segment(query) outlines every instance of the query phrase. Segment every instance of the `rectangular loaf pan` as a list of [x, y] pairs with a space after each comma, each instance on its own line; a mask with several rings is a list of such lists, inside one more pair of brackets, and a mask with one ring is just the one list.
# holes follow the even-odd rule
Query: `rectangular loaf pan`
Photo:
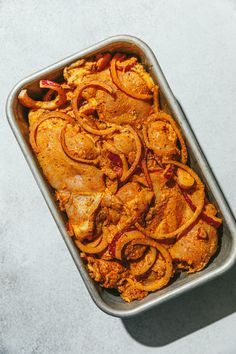
[[[54, 219], [69, 250], [92, 299], [100, 309], [111, 315], [119, 317], [129, 317], [140, 313], [160, 304], [212, 279], [226, 271], [234, 264], [236, 256], [236, 227], [235, 220], [222, 192], [197, 141], [191, 128], [178, 102], [174, 96], [151, 49], [141, 40], [132, 36], [122, 35], [109, 38], [33, 74], [19, 82], [10, 93], [7, 101], [6, 110], [9, 123], [48, 206]], [[212, 262], [203, 271], [191, 275], [183, 274], [174, 282], [158, 292], [150, 294], [144, 300], [126, 303], [121, 298], [102, 288], [90, 278], [80, 257], [79, 253], [72, 240], [67, 234], [63, 215], [58, 209], [53, 196], [53, 191], [46, 181], [35, 157], [29, 145], [29, 135], [26, 110], [20, 105], [17, 98], [19, 91], [23, 88], [27, 88], [29, 92], [40, 96], [38, 85], [39, 80], [44, 79], [56, 80], [60, 78], [64, 67], [81, 58], [90, 56], [102, 51], [121, 51], [132, 54], [137, 55], [160, 87], [160, 98], [161, 106], [171, 113], [181, 127], [188, 149], [191, 167], [199, 174], [206, 186], [206, 190], [210, 199], [217, 205], [224, 219], [220, 250]]]

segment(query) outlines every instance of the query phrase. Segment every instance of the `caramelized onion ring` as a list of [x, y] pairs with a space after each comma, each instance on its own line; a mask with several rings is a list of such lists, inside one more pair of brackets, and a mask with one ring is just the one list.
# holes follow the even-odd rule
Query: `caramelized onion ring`
[[93, 254], [99, 253], [103, 251], [107, 248], [108, 244], [108, 243], [105, 237], [104, 236], [100, 236], [100, 241], [96, 246], [95, 242], [96, 240], [90, 243], [86, 244], [84, 244], [78, 240], [75, 240], [75, 243], [78, 248], [82, 251], [86, 253]]
[[111, 87], [108, 85], [100, 81], [90, 81], [92, 82], [82, 85], [84, 86], [79, 86], [75, 89], [72, 100], [72, 108], [76, 118], [81, 127], [85, 130], [92, 134], [97, 135], [107, 135], [117, 130], [117, 127], [115, 126], [106, 129], [98, 130], [100, 129], [95, 129], [90, 126], [85, 122], [84, 118], [88, 118], [85, 114], [81, 114], [81, 112], [79, 112], [78, 103], [81, 99], [83, 90], [89, 87], [94, 87], [99, 88], [106, 91], [107, 92], [111, 95], [113, 95], [113, 91]]
[[[149, 117], [152, 118], [148, 121], [161, 121], [168, 122], [171, 126], [175, 132], [180, 143], [181, 147], [181, 161], [184, 165], [187, 161], [187, 150], [186, 145], [179, 128], [178, 127], [174, 120], [169, 114], [162, 112], [158, 112]], [[152, 149], [151, 145], [150, 147], [147, 131], [147, 127], [145, 125], [143, 129], [144, 141], [148, 148]], [[161, 153], [160, 151], [160, 155], [164, 155], [165, 153], [166, 152]]]
[[181, 168], [188, 172], [195, 180], [200, 193], [199, 197], [198, 198], [198, 204], [194, 213], [190, 219], [188, 220], [181, 226], [175, 230], [169, 233], [165, 234], [156, 234], [156, 230], [154, 233], [155, 234], [151, 234], [147, 235], [149, 236], [156, 239], [164, 239], [171, 238], [175, 237], [179, 235], [193, 224], [197, 219], [200, 215], [204, 206], [204, 201], [205, 195], [204, 190], [204, 186], [197, 174], [189, 167], [183, 164], [176, 161], [170, 160], [164, 162], [167, 164], [172, 164]]
[[36, 140], [37, 132], [40, 125], [47, 120], [55, 118], [56, 119], [61, 119], [61, 120], [70, 122], [72, 121], [72, 117], [67, 115], [67, 114], [60, 112], [49, 112], [51, 113], [42, 114], [39, 119], [34, 122], [30, 131], [30, 135], [29, 137], [30, 143], [35, 152], [37, 153], [39, 152]]
[[130, 126], [127, 126], [127, 129], [133, 134], [136, 146], [136, 154], [135, 159], [130, 168], [126, 171], [123, 168], [123, 173], [121, 178], [121, 182], [123, 182], [125, 181], [132, 175], [140, 161], [142, 152], [142, 147], [140, 139], [138, 135], [134, 129]]
[[131, 240], [131, 245], [146, 245], [155, 248], [159, 251], [163, 258], [164, 258], [166, 267], [165, 274], [162, 278], [155, 280], [152, 283], [145, 285], [140, 282], [129, 279], [128, 280], [131, 285], [140, 290], [151, 292], [155, 291], [164, 287], [169, 281], [173, 273], [173, 270], [172, 259], [167, 249], [153, 240], [140, 238], [142, 239], [136, 239], [132, 241]]
[[48, 80], [41, 80], [39, 83], [40, 88], [47, 88], [56, 91], [58, 94], [54, 100], [48, 101], [36, 101], [29, 97], [26, 89], [21, 90], [21, 91], [18, 96], [19, 100], [21, 104], [29, 108], [33, 108], [35, 109], [40, 108], [42, 109], [53, 110], [59, 107], [64, 104], [67, 100], [66, 95], [66, 93], [59, 83], [58, 85], [58, 83]]
[[98, 162], [98, 158], [96, 159], [84, 159], [77, 156], [71, 151], [69, 150], [66, 144], [65, 133], [66, 135], [66, 130], [68, 123], [66, 123], [64, 127], [62, 129], [60, 135], [60, 140], [63, 152], [65, 153], [67, 157], [68, 157], [74, 161], [79, 162], [91, 164], [97, 164]]
[[131, 97], [142, 100], [148, 100], [152, 99], [152, 95], [148, 94], [143, 94], [133, 91], [130, 90], [123, 85], [120, 80], [118, 76], [117, 69], [116, 71], [117, 62], [121, 57], [121, 55], [119, 54], [115, 54], [112, 59], [110, 65], [110, 71], [112, 79], [114, 83], [118, 88], [119, 89], [126, 94]]

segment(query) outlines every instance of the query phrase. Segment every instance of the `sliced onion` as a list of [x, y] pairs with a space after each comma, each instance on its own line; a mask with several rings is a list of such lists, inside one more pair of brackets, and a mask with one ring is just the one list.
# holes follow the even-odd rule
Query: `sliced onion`
[[51, 101], [52, 98], [54, 93], [55, 93], [55, 91], [51, 89], [50, 88], [44, 96], [43, 95], [43, 99], [44, 103], [46, 101]]
[[88, 103], [85, 103], [87, 104], [81, 106], [80, 109], [80, 113], [83, 114], [87, 116], [95, 112], [97, 108], [97, 102], [95, 98], [90, 98], [92, 99], [89, 99]]
[[[77, 86], [77, 87], [74, 92], [72, 103], [73, 108], [77, 107], [78, 110], [78, 104], [79, 102], [82, 98], [82, 92], [87, 88], [93, 87], [98, 89], [103, 90], [110, 94], [110, 95], [114, 95], [114, 93], [112, 87], [104, 82], [98, 80], [95, 80], [91, 81], [82, 85], [83, 86]], [[75, 111], [77, 111], [76, 108]]]
[[156, 84], [153, 89], [153, 100], [154, 112], [157, 113], [159, 112], [159, 100], [158, 98], [159, 88]]
[[98, 240], [96, 240], [90, 243], [86, 244], [84, 244], [80, 241], [76, 239], [75, 242], [76, 246], [82, 251], [86, 253], [93, 254], [99, 253], [103, 251], [107, 248], [108, 244], [108, 243], [105, 237], [104, 236], [100, 236], [98, 245], [94, 242]]
[[155, 280], [151, 283], [145, 285], [140, 282], [130, 279], [128, 280], [131, 285], [140, 290], [151, 292], [155, 291], [162, 288], [166, 285], [167, 285], [171, 277], [172, 277], [173, 271], [172, 259], [169, 253], [166, 248], [161, 245], [153, 240], [140, 238], [142, 239], [136, 239], [132, 241], [131, 240], [131, 245], [135, 245], [137, 244], [142, 245], [146, 245], [157, 249], [160, 253], [164, 259], [165, 261], [166, 268], [164, 276], [162, 278]]
[[[145, 237], [145, 236], [138, 231], [136, 230], [128, 230], [130, 231], [123, 232], [115, 242], [115, 253], [114, 257], [120, 260], [122, 260], [122, 251], [125, 246], [130, 242], [135, 239]], [[138, 236], [137, 234], [138, 232]]]
[[134, 224], [137, 229], [146, 236], [149, 236], [149, 233], [147, 233], [147, 230], [138, 223], [140, 222], [135, 222], [135, 224]]
[[140, 139], [138, 135], [134, 129], [130, 126], [127, 126], [127, 129], [133, 134], [136, 146], [136, 155], [134, 161], [129, 169], [126, 171], [123, 170], [123, 173], [121, 178], [121, 182], [123, 182], [127, 180], [134, 172], [140, 161], [142, 152], [142, 147]]
[[131, 70], [131, 68], [137, 64], [137, 58], [135, 57], [133, 57], [126, 59], [126, 55], [122, 55], [124, 56], [120, 56], [116, 63], [116, 68], [121, 71], [127, 71]]
[[42, 114], [39, 119], [35, 121], [31, 128], [30, 133], [30, 143], [35, 152], [37, 153], [39, 152], [36, 140], [37, 134], [38, 129], [41, 124], [46, 121], [50, 119], [60, 119], [64, 121], [71, 122], [72, 120], [71, 116], [61, 112], [49, 112], [51, 113]]
[[128, 226], [129, 227], [126, 227], [121, 230], [113, 237], [112, 241], [109, 246], [109, 252], [115, 259], [116, 253], [116, 245], [118, 241], [122, 236], [124, 234], [127, 232], [134, 230], [131, 228], [133, 227]]
[[93, 241], [92, 241], [85, 245], [91, 247], [96, 247], [101, 243], [103, 236], [102, 235], [100, 236]]
[[125, 156], [126, 155], [122, 153], [120, 154], [119, 155], [119, 156], [122, 162], [122, 174], [126, 174], [128, 171], [128, 164], [127, 160]]
[[144, 274], [150, 270], [150, 269], [154, 264], [156, 260], [157, 255], [157, 251], [156, 248], [152, 247], [150, 247], [150, 248], [147, 252], [142, 258], [131, 262], [130, 264], [130, 268], [131, 274], [133, 274], [135, 276], [139, 276]]
[[172, 166], [168, 164], [165, 169], [163, 173], [163, 175], [167, 180], [171, 180], [174, 174], [173, 166]]
[[195, 182], [193, 178], [187, 172], [182, 169], [177, 169], [176, 176], [176, 181], [180, 188], [183, 189], [187, 190], [193, 188]]
[[[188, 157], [186, 145], [179, 128], [178, 127], [174, 120], [169, 114], [163, 112], [159, 112], [151, 115], [149, 119], [149, 122], [154, 121], [161, 121], [168, 122], [171, 126], [175, 132], [180, 143], [181, 147], [181, 161], [184, 165], [187, 161], [187, 157]], [[145, 126], [143, 127], [143, 131], [144, 139], [145, 143], [149, 149], [153, 149], [152, 148], [149, 142], [147, 131], [147, 127]], [[166, 152], [163, 152], [163, 156], [165, 153]]]
[[115, 132], [117, 129], [118, 131], [118, 127], [114, 125], [113, 126], [106, 129], [95, 129], [93, 128], [85, 122], [85, 119], [88, 117], [86, 116], [81, 114], [79, 120], [77, 119], [78, 122], [81, 127], [88, 132], [95, 135], [108, 135]]
[[195, 180], [200, 193], [199, 197], [198, 204], [194, 213], [189, 220], [188, 220], [181, 226], [175, 230], [169, 233], [164, 234], [160, 234], [156, 233], [156, 231], [152, 234], [148, 235], [151, 237], [157, 239], [164, 239], [171, 238], [175, 237], [179, 235], [188, 228], [192, 225], [193, 225], [201, 213], [204, 206], [204, 201], [205, 195], [204, 190], [204, 186], [197, 174], [189, 167], [183, 164], [173, 160], [169, 160], [164, 162], [167, 164], [171, 164], [183, 169], [189, 173]]
[[85, 118], [87, 118], [85, 114], [83, 114], [79, 111], [78, 104], [82, 97], [82, 93], [84, 89], [91, 87], [93, 87], [104, 90], [110, 94], [111, 95], [113, 95], [113, 89], [108, 85], [107, 84], [100, 81], [92, 81], [88, 83], [81, 86], [79, 86], [75, 89], [72, 100], [72, 108], [76, 118], [81, 127], [92, 134], [97, 135], [107, 135], [112, 133], [117, 130], [117, 126], [113, 126], [106, 129], [98, 130], [100, 129], [95, 129], [90, 126], [85, 122]]
[[152, 183], [149, 173], [147, 166], [147, 158], [146, 153], [144, 158], [141, 162], [141, 167], [145, 176], [147, 183], [148, 187], [151, 189], [153, 189]]
[[19, 100], [21, 104], [29, 108], [33, 108], [35, 109], [39, 108], [49, 110], [53, 110], [59, 107], [65, 103], [67, 102], [66, 94], [65, 90], [61, 87], [61, 85], [55, 82], [48, 80], [41, 80], [39, 84], [40, 88], [47, 88], [57, 92], [58, 94], [54, 100], [48, 101], [36, 101], [29, 97], [26, 89], [21, 90], [21, 91], [18, 96]]
[[115, 85], [123, 92], [129, 96], [130, 96], [137, 99], [144, 100], [149, 100], [153, 98], [151, 94], [143, 94], [133, 91], [130, 90], [123, 85], [118, 76], [117, 70], [116, 65], [117, 67], [117, 62], [122, 56], [122, 55], [118, 53], [113, 56], [113, 57], [110, 64], [110, 71], [112, 79]]
[[[207, 223], [212, 226], [216, 228], [219, 228], [222, 223], [222, 219], [212, 215], [208, 215], [207, 213], [203, 211], [200, 215], [200, 218]], [[192, 210], [194, 212], [195, 212], [197, 208], [186, 191], [182, 190], [181, 191], [186, 201]]]

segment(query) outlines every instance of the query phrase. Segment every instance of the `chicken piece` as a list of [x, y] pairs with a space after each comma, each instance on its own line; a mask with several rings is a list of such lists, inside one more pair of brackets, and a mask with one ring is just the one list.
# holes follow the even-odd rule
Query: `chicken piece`
[[176, 174], [176, 181], [180, 187], [182, 189], [186, 190], [190, 189], [194, 186], [195, 182], [194, 178], [186, 171], [180, 168], [178, 168]]
[[136, 288], [128, 283], [124, 286], [125, 285], [118, 286], [118, 289], [120, 293], [121, 298], [127, 302], [131, 302], [135, 300], [141, 300], [147, 296], [148, 294], [148, 292], [143, 290], [140, 290]]
[[125, 269], [119, 262], [115, 261], [111, 261], [102, 259], [98, 259], [94, 257], [84, 255], [83, 257], [85, 260], [87, 264], [87, 268], [91, 277], [91, 278], [100, 283], [101, 286], [107, 288], [116, 288], [118, 283], [121, 278], [122, 274], [125, 270]]
[[[94, 219], [102, 198], [102, 193], [105, 189], [104, 181], [102, 172], [94, 166], [77, 162], [75, 162], [66, 156], [62, 149], [60, 141], [60, 133], [65, 123], [58, 119], [51, 119], [44, 122], [39, 126], [37, 134], [37, 145], [39, 150], [37, 157], [45, 175], [52, 187], [58, 190], [56, 196], [60, 202], [61, 209], [66, 211], [70, 220], [70, 225], [76, 237], [80, 239], [90, 239], [93, 237]], [[84, 144], [84, 151], [89, 148], [85, 138], [80, 141], [80, 146]], [[76, 147], [78, 143], [78, 136], [77, 140], [72, 136], [70, 147], [72, 150], [73, 142]], [[67, 138], [69, 141], [70, 132], [69, 130]]]
[[141, 187], [138, 183], [130, 182], [127, 183], [121, 187], [117, 193], [117, 197], [124, 203], [126, 203], [132, 200], [135, 196], [136, 195], [140, 192], [142, 188]]
[[169, 123], [168, 123], [161, 121], [155, 121], [149, 123], [147, 132], [149, 143], [149, 145], [154, 152], [157, 156], [161, 156], [170, 157], [178, 153], [179, 153], [179, 151], [177, 147], [177, 136], [174, 130]]
[[[115, 99], [110, 95], [106, 94], [104, 91], [98, 90], [96, 94], [95, 98], [98, 103], [97, 110], [100, 117], [107, 121], [115, 123], [117, 122], [124, 123], [142, 123], [146, 119], [150, 112], [151, 106], [149, 102], [135, 99], [129, 96], [125, 93], [116, 88], [111, 79], [109, 73], [108, 69], [98, 74], [101, 78], [97, 77], [98, 80], [103, 80], [110, 84], [113, 88], [115, 93]], [[136, 92], [145, 93], [149, 93], [146, 83], [138, 74], [132, 71], [128, 71], [128, 72], [119, 74], [120, 81], [127, 87], [127, 91], [132, 90], [134, 86]]]
[[163, 194], [163, 198], [157, 205], [159, 221], [158, 220], [158, 225], [156, 229], [156, 234], [163, 234], [171, 232], [175, 230], [184, 223], [184, 210], [187, 206], [181, 194], [178, 190], [173, 190], [172, 188], [171, 193], [167, 193]]
[[189, 273], [193, 273], [199, 271], [204, 268], [215, 253], [217, 249], [218, 239], [217, 234], [217, 230], [212, 226], [206, 223], [202, 220], [199, 220], [192, 228], [188, 233], [178, 239], [176, 243], [169, 249], [169, 251], [178, 269], [185, 270]]
[[146, 249], [146, 246], [140, 245], [132, 245], [128, 244], [125, 249], [124, 253], [126, 261], [127, 260], [136, 260], [142, 257]]
[[132, 69], [132, 71], [136, 73], [143, 79], [150, 91], [153, 91], [154, 86], [154, 82], [152, 78], [148, 72], [146, 72], [142, 64], [141, 63], [137, 63]]
[[103, 208], [104, 207], [110, 208], [116, 210], [120, 212], [122, 209], [123, 205], [121, 201], [117, 196], [112, 194], [108, 191], [107, 190], [103, 197], [102, 204]]
[[[96, 190], [100, 191], [104, 190], [103, 173], [94, 166], [89, 165], [73, 161], [68, 157], [66, 156], [61, 147], [60, 136], [61, 131], [64, 126], [64, 122], [62, 120], [56, 119], [51, 119], [44, 122], [39, 126], [37, 133], [37, 144], [39, 151], [37, 157], [45, 175], [52, 187], [56, 189], [70, 188], [73, 186], [73, 190], [81, 189], [81, 185], [86, 181], [86, 185], [83, 185], [83, 190], [89, 192], [93, 185], [95, 185]], [[84, 151], [89, 150], [86, 139], [82, 139], [79, 146], [83, 146]], [[71, 178], [75, 178], [74, 186], [72, 183]], [[74, 143], [75, 147], [78, 143], [77, 139]], [[73, 146], [71, 142], [70, 149]]]
[[150, 178], [151, 178], [155, 195], [155, 204], [151, 211], [151, 215], [147, 215], [146, 223], [147, 222], [146, 228], [150, 233], [154, 232], [158, 234], [165, 234], [175, 230], [183, 224], [184, 224], [187, 219], [191, 217], [192, 212], [185, 200], [177, 184], [174, 185], [170, 188], [167, 184], [167, 180], [164, 176], [163, 171], [150, 173]]
[[125, 217], [129, 216], [133, 223], [136, 219], [137, 219], [141, 217], [147, 211], [148, 207], [149, 207], [154, 195], [153, 192], [146, 188], [142, 190], [137, 194], [135, 196], [134, 194], [134, 198], [126, 203], [126, 206], [127, 214]]
[[82, 158], [83, 159], [92, 160], [96, 159], [99, 155], [100, 150], [96, 144], [96, 140], [90, 135], [84, 132], [80, 131], [80, 130], [79, 126], [77, 126], [67, 125], [67, 127], [65, 137], [65, 142], [68, 149], [76, 157]]
[[119, 225], [120, 229], [126, 226], [131, 225], [146, 212], [154, 196], [153, 192], [146, 188], [142, 188], [139, 184], [132, 182], [128, 183], [122, 187], [120, 189], [116, 195], [124, 204], [124, 208], [120, 220]]
[[[92, 65], [88, 62], [77, 68], [67, 69], [65, 78], [74, 85], [78, 85], [88, 83], [93, 80], [101, 81], [104, 82], [112, 87], [114, 91], [114, 96], [112, 96], [103, 90], [96, 90], [89, 88], [83, 91], [83, 96], [88, 102], [92, 97], [97, 101], [97, 111], [100, 119], [108, 122], [119, 123], [130, 123], [128, 124], [142, 123], [149, 115], [151, 108], [151, 102], [134, 99], [118, 89], [112, 81], [110, 74], [109, 67], [99, 72], [96, 72], [91, 69]], [[124, 83], [128, 90], [132, 90], [135, 86], [135, 92], [145, 93], [149, 93], [147, 83], [142, 74], [141, 73], [141, 68], [139, 73], [132, 70], [125, 72], [119, 72], [119, 77], [122, 83]], [[144, 69], [142, 67], [142, 72], [145, 73]]]
[[81, 84], [84, 77], [85, 77], [93, 72], [95, 67], [95, 62], [90, 60], [80, 59], [73, 63], [69, 66], [64, 68], [64, 72], [63, 73], [64, 77], [67, 82], [68, 85], [73, 87], [73, 86]]
[[111, 169], [116, 173], [118, 177], [121, 177], [123, 170], [128, 170], [129, 164], [131, 165], [134, 161], [137, 152], [137, 148], [135, 140], [134, 135], [129, 129], [123, 127], [120, 131], [115, 133], [110, 139], [103, 142], [102, 148], [102, 152], [100, 161], [103, 168], [109, 167]]
[[125, 301], [130, 302], [134, 300], [140, 300], [147, 296], [148, 292], [136, 289], [135, 287], [130, 285], [126, 280], [129, 275], [126, 269], [117, 261], [111, 260], [98, 259], [92, 256], [89, 256], [83, 253], [80, 255], [85, 262], [87, 266], [88, 271], [92, 279], [100, 283], [101, 286], [105, 288], [118, 288], [118, 290], [121, 294], [121, 296]]
[[79, 195], [66, 191], [60, 191], [55, 194], [60, 203], [61, 210], [65, 210], [69, 219], [70, 228], [72, 228], [73, 232], [77, 239], [81, 240], [88, 239], [93, 239], [93, 233], [95, 225], [95, 220], [96, 212], [100, 205], [102, 197], [102, 193], [98, 193], [90, 195]]
[[119, 134], [115, 134], [114, 139], [114, 146], [118, 151], [120, 153], [124, 153], [122, 154], [128, 155], [131, 153], [136, 151], [136, 146], [134, 138], [130, 131], [125, 130]]
[[153, 282], [157, 280], [157, 279], [161, 279], [165, 274], [166, 270], [166, 264], [164, 259], [160, 253], [158, 253], [156, 260], [154, 264], [150, 270], [140, 278], [140, 282], [144, 284], [144, 285], [148, 285], [148, 284]]
[[[115, 197], [120, 201], [122, 208], [118, 210], [116, 208], [116, 215], [118, 215], [118, 222], [112, 224], [112, 219], [107, 218], [106, 223], [103, 228], [103, 232], [109, 244], [115, 235], [124, 228], [128, 226], [133, 225], [139, 217], [140, 218], [145, 213], [149, 206], [153, 197], [153, 192], [152, 192], [146, 188], [142, 189], [135, 183], [128, 183], [120, 188], [118, 192]], [[129, 189], [135, 189], [136, 193], [129, 192]]]
[[106, 224], [112, 224], [116, 225], [119, 221], [121, 216], [121, 212], [123, 208], [123, 206], [121, 202], [115, 195], [111, 194], [109, 190], [107, 189], [103, 195], [103, 197], [101, 203], [101, 210], [98, 214], [102, 216], [96, 219], [97, 227], [97, 231], [102, 229], [103, 223], [106, 222]]
[[[118, 289], [121, 294], [121, 296], [125, 301], [130, 302], [134, 300], [140, 300], [147, 296], [149, 292], [135, 288], [135, 286], [130, 284], [127, 278], [134, 278], [131, 274], [127, 272], [128, 273], [123, 273], [121, 280], [120, 280], [118, 285]], [[145, 285], [147, 285], [152, 282], [162, 278], [165, 274], [166, 268], [165, 260], [163, 258], [159, 253], [155, 262], [151, 269], [141, 276], [139, 276], [135, 279], [137, 280]]]
[[34, 122], [38, 120], [41, 115], [46, 113], [48, 112], [50, 112], [44, 109], [31, 109], [28, 114], [29, 125], [32, 126]]

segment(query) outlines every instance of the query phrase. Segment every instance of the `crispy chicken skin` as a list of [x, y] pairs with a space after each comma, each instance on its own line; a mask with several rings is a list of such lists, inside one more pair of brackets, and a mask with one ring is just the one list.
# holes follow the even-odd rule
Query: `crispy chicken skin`
[[20, 92], [19, 99], [24, 106], [30, 108], [28, 115], [30, 135], [30, 142], [47, 181], [55, 191], [55, 197], [61, 210], [68, 215], [67, 228], [77, 247], [92, 279], [105, 288], [116, 288], [123, 300], [129, 302], [142, 299], [150, 293], [167, 286], [175, 272], [185, 271], [192, 273], [199, 271], [207, 265], [216, 252], [218, 245], [218, 236], [217, 229], [222, 221], [217, 215], [217, 209], [206, 198], [202, 182], [187, 164], [187, 149], [179, 128], [171, 116], [162, 110], [158, 97], [158, 87], [136, 58], [120, 53], [101, 53], [93, 57], [80, 60], [63, 69], [64, 81], [60, 84], [47, 80], [40, 80], [40, 87], [49, 89], [41, 101], [35, 101], [29, 97], [26, 89]]

